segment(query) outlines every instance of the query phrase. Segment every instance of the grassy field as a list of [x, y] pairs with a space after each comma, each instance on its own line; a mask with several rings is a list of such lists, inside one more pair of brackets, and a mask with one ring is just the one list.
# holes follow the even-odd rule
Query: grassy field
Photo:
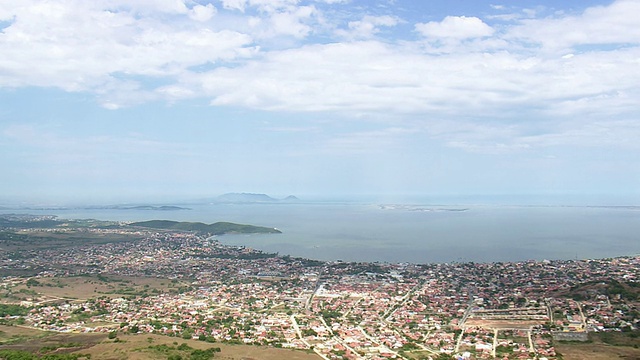
[[605, 333], [590, 333], [590, 342], [584, 343], [577, 342], [561, 343], [556, 345], [556, 350], [563, 355], [564, 360], [617, 360], [621, 359], [632, 360], [640, 360], [640, 337], [638, 332], [629, 333], [615, 332], [609, 332]]
[[5, 345], [23, 342], [39, 338], [45, 337], [52, 334], [47, 332], [35, 329], [20, 327], [0, 325], [0, 346]]
[[556, 350], [563, 355], [563, 360], [618, 360], [622, 359], [631, 360], [640, 360], [640, 350], [632, 347], [623, 347], [613, 346], [601, 343], [593, 343], [591, 344], [560, 344], [556, 346]]
[[[110, 276], [86, 276], [47, 278], [37, 278], [37, 285], [27, 286], [26, 282], [10, 289], [11, 295], [14, 301], [30, 299], [36, 302], [47, 301], [53, 301], [61, 299], [76, 300], [84, 300], [101, 296], [118, 297], [129, 295], [139, 295], [146, 296], [158, 293], [166, 293], [177, 292], [180, 287], [189, 285], [183, 282], [157, 278]], [[0, 296], [9, 294], [9, 290], [0, 290]], [[10, 302], [11, 298], [5, 301]]]
[[90, 355], [92, 360], [145, 360], [166, 359], [172, 355], [179, 355], [184, 359], [188, 359], [192, 350], [205, 350], [211, 348], [220, 348], [220, 352], [215, 354], [215, 359], [238, 360], [319, 360], [318, 355], [302, 351], [243, 345], [228, 345], [149, 334], [132, 335], [128, 334], [119, 334], [116, 339], [108, 339], [107, 334], [66, 334], [50, 333], [17, 327], [0, 326], [0, 339], [12, 340], [0, 344], [0, 349], [26, 350], [32, 352], [42, 352], [44, 348], [57, 353], [76, 353]]

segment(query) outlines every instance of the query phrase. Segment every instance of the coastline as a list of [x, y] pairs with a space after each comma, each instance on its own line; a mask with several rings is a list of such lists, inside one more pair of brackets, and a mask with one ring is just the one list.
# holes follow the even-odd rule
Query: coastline
[[[399, 208], [384, 211], [378, 204], [280, 204], [276, 205], [260, 204], [256, 205], [219, 205], [191, 206], [191, 210], [169, 211], [103, 209], [75, 211], [68, 210], [50, 211], [21, 210], [22, 213], [53, 214], [63, 218], [89, 218], [118, 221], [143, 221], [161, 218], [177, 221], [198, 221], [206, 223], [225, 221], [277, 228], [283, 234], [271, 235], [226, 235], [219, 240], [230, 245], [243, 245], [265, 251], [319, 260], [334, 260], [401, 263], [468, 262], [491, 262], [612, 257], [640, 253], [640, 245], [634, 235], [640, 233], [640, 212], [633, 207], [508, 206], [408, 205], [411, 209]], [[410, 211], [415, 208], [462, 209], [466, 211]], [[2, 210], [0, 213], [10, 213], [16, 210]]]

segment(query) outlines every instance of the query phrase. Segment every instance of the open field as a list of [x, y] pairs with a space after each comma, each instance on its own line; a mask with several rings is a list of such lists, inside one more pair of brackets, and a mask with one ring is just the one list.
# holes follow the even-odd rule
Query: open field
[[561, 342], [556, 344], [556, 349], [562, 354], [565, 360], [612, 360], [616, 359], [636, 360], [640, 360], [640, 337], [638, 332], [608, 332], [604, 333], [589, 333], [590, 342], [583, 343], [577, 342]]
[[640, 349], [629, 347], [613, 346], [601, 343], [587, 343], [583, 344], [577, 343], [573, 344], [560, 344], [556, 346], [556, 350], [563, 355], [563, 360], [619, 360], [623, 359], [630, 360], [640, 360]]
[[44, 337], [51, 335], [52, 333], [40, 330], [23, 327], [0, 325], [0, 346], [2, 345], [23, 342], [27, 340]]
[[181, 355], [185, 359], [189, 352], [195, 349], [204, 350], [211, 348], [220, 348], [220, 352], [216, 354], [215, 359], [238, 360], [278, 360], [282, 359], [295, 360], [319, 360], [318, 355], [302, 351], [243, 345], [230, 345], [192, 340], [149, 334], [132, 335], [128, 334], [118, 334], [117, 340], [107, 338], [107, 334], [69, 334], [49, 333], [17, 327], [2, 326], [0, 330], [3, 338], [16, 338], [20, 335], [20, 341], [15, 341], [11, 344], [0, 345], [0, 349], [26, 350], [33, 352], [46, 348], [55, 348], [55, 346], [62, 346], [55, 352], [77, 353], [91, 355], [91, 359], [104, 360], [122, 360], [126, 359], [139, 360], [146, 360], [165, 359], [172, 355]]
[[[86, 353], [85, 349], [92, 347], [107, 339], [107, 335], [103, 334], [55, 333], [41, 331], [31, 336], [25, 336], [22, 341], [15, 341], [11, 344], [1, 345], [0, 349], [27, 350], [25, 351], [35, 352], [44, 348], [50, 348], [54, 349], [58, 347], [65, 349], [57, 352], [79, 352]], [[16, 330], [21, 331], [19, 327], [15, 327]], [[6, 333], [11, 334], [11, 329]]]
[[[14, 300], [32, 300], [36, 303], [65, 299], [72, 300], [84, 300], [101, 296], [116, 297], [131, 295], [150, 295], [158, 293], [165, 293], [178, 292], [179, 288], [189, 285], [183, 282], [151, 277], [98, 276], [92, 275], [90, 276], [58, 277], [54, 278], [38, 278], [35, 284], [28, 286], [26, 281], [20, 285], [13, 287], [10, 291]], [[9, 294], [8, 290], [0, 290], [0, 296]], [[10, 302], [11, 298], [5, 301]]]

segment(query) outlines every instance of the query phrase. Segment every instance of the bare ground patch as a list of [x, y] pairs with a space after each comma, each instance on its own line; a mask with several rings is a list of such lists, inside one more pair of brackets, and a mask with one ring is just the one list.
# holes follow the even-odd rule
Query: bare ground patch
[[563, 355], [563, 360], [624, 360], [640, 360], [640, 349], [636, 349], [632, 347], [625, 347], [613, 346], [605, 344], [600, 344], [594, 343], [592, 344], [559, 344], [556, 346], [556, 350]]
[[44, 301], [53, 301], [57, 299], [84, 300], [101, 296], [114, 297], [133, 295], [147, 296], [160, 293], [177, 292], [179, 287], [187, 284], [166, 279], [151, 277], [129, 277], [106, 275], [107, 276], [88, 275], [82, 276], [47, 278], [37, 278], [38, 286], [28, 286], [24, 283], [12, 289], [13, 294], [22, 294], [21, 299], [32, 298], [37, 302]]

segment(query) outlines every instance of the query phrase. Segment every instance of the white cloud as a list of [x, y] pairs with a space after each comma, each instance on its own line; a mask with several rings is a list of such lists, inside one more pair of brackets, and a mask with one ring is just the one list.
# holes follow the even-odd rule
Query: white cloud
[[[220, 14], [217, 21], [224, 26], [243, 32], [258, 40], [266, 42], [276, 46], [283, 44], [289, 45], [290, 43], [281, 37], [290, 37], [297, 40], [303, 39], [315, 30], [313, 26], [317, 25], [319, 13], [314, 5], [299, 5], [297, 0], [286, 0], [270, 1], [258, 0], [232, 1], [223, 1], [223, 8], [232, 11], [228, 14]], [[236, 10], [240, 12], [244, 14], [237, 14]]]
[[315, 0], [316, 2], [330, 4], [345, 4], [350, 2], [352, 0]]
[[557, 49], [561, 51], [564, 49], [582, 45], [613, 44], [640, 44], [640, 28], [638, 24], [636, 14], [640, 13], [640, 2], [633, 0], [619, 0], [608, 6], [600, 6], [586, 9], [582, 14], [571, 16], [562, 16], [540, 19], [532, 19], [523, 21], [522, 25], [510, 29], [507, 35], [508, 37], [533, 42], [545, 48], [553, 50]]
[[[0, 76], [0, 86], [33, 86], [58, 87], [70, 91], [90, 91], [104, 95], [105, 89], [112, 88], [114, 92], [130, 92], [136, 82], [142, 87], [143, 77], [149, 76], [153, 77], [174, 76], [184, 71], [186, 67], [222, 60], [229, 60], [243, 56], [252, 39], [247, 35], [227, 30], [213, 31], [201, 25], [200, 21], [191, 22], [186, 14], [179, 14], [174, 26], [165, 24], [162, 17], [156, 18], [151, 15], [138, 20], [137, 15], [124, 10], [108, 10], [95, 6], [93, 2], [82, 2], [67, 7], [65, 3], [47, 2], [15, 9], [15, 21], [3, 31], [0, 41], [0, 65], [5, 70]], [[210, 15], [213, 8], [195, 6], [192, 14], [201, 20]], [[156, 4], [156, 8], [181, 12], [177, 2], [166, 2], [166, 6]], [[146, 91], [140, 91], [141, 98], [133, 103], [144, 101]], [[111, 3], [113, 9], [117, 4]]]
[[[419, 65], [420, 58], [396, 54], [396, 49], [375, 42], [357, 42], [359, 43], [317, 45], [277, 52], [271, 52], [258, 62], [252, 62], [241, 68], [215, 70], [193, 79], [202, 83], [205, 92], [215, 97], [213, 104], [224, 105], [247, 105], [260, 108], [305, 111], [329, 110], [354, 111], [379, 109], [391, 107], [401, 111], [405, 101], [412, 101], [416, 96], [421, 97], [419, 91], [420, 79], [415, 76], [416, 67], [398, 68], [397, 63], [408, 62]], [[414, 106], [406, 107], [409, 111], [415, 110]], [[407, 95], [406, 100], [402, 99], [403, 95]], [[427, 70], [420, 66], [420, 70]]]
[[467, 114], [488, 115], [503, 117], [516, 115], [522, 107], [534, 109], [539, 114], [563, 116], [571, 109], [580, 113], [593, 111], [594, 106], [576, 103], [582, 99], [601, 99], [593, 103], [613, 113], [620, 111], [630, 111], [629, 106], [621, 101], [611, 102], [612, 107], [603, 105], [614, 98], [609, 94], [638, 93], [638, 76], [629, 75], [636, 73], [638, 51], [621, 51], [614, 55], [578, 55], [570, 59], [523, 56], [506, 52], [486, 53], [465, 53], [440, 56], [422, 53], [417, 49], [368, 41], [343, 44], [315, 45], [264, 54], [262, 58], [240, 67], [216, 69], [190, 78], [190, 84], [202, 89], [201, 93], [212, 96], [214, 105], [248, 106], [267, 110], [330, 111], [356, 112], [385, 110], [394, 113], [424, 113], [450, 116]]
[[396, 17], [387, 15], [383, 16], [372, 16], [368, 15], [357, 21], [350, 21], [348, 24], [348, 30], [341, 29], [336, 31], [336, 34], [348, 38], [357, 38], [362, 39], [371, 37], [380, 31], [380, 27], [393, 27], [399, 23], [399, 19]]
[[206, 6], [201, 5], [197, 5], [192, 8], [189, 15], [194, 20], [202, 22], [210, 20], [214, 16], [216, 12], [216, 8], [211, 4], [207, 4]]
[[[392, 14], [382, 16], [356, 15], [335, 18], [338, 25], [322, 23], [329, 2], [306, 2], [294, 0], [222, 0], [220, 9], [187, 1], [43, 1], [0, 3], [0, 17], [11, 22], [0, 32], [0, 87], [41, 86], [94, 94], [103, 106], [114, 109], [160, 99], [173, 102], [191, 98], [209, 98], [213, 106], [241, 106], [270, 111], [325, 111], [357, 116], [384, 116], [397, 119], [420, 117], [426, 123], [439, 119], [453, 125], [461, 118], [478, 117], [499, 119], [516, 118], [524, 112], [531, 118], [550, 118], [562, 122], [569, 118], [630, 118], [637, 113], [640, 96], [640, 27], [636, 26], [635, 14], [640, 12], [640, 2], [624, 0], [571, 15], [562, 14], [501, 25], [494, 29], [478, 17], [448, 16], [441, 21], [416, 24], [415, 28], [425, 39], [397, 38], [397, 33], [380, 29], [402, 25], [404, 20]], [[450, 138], [450, 143], [470, 148], [493, 143], [513, 146], [504, 141], [458, 136]]]
[[[186, 14], [190, 11], [184, 0], [139, 0], [135, 1], [119, 0], [95, 0], [95, 7], [102, 7], [117, 12], [124, 10], [127, 11], [132, 11], [139, 14], [151, 14], [155, 13], [176, 14]], [[73, 1], [77, 6], [78, 1]]]
[[247, 0], [221, 0], [222, 3], [224, 8], [230, 10], [237, 10], [243, 12], [244, 12], [247, 4]]
[[278, 12], [284, 10], [293, 10], [299, 4], [300, 0], [247, 0], [252, 7], [256, 7], [259, 11], [263, 12], [270, 13]]
[[485, 37], [492, 35], [494, 30], [480, 19], [476, 17], [456, 16], [447, 16], [440, 22], [417, 23], [414, 28], [423, 36], [430, 38], [441, 39], [456, 39], [460, 40], [472, 38]]
[[269, 36], [273, 36], [288, 35], [297, 38], [305, 38], [312, 30], [311, 26], [305, 24], [305, 20], [310, 19], [313, 15], [315, 11], [315, 8], [310, 6], [295, 8], [295, 11], [287, 12], [279, 12], [272, 14], [269, 20], [271, 26], [269, 28], [266, 33]]

